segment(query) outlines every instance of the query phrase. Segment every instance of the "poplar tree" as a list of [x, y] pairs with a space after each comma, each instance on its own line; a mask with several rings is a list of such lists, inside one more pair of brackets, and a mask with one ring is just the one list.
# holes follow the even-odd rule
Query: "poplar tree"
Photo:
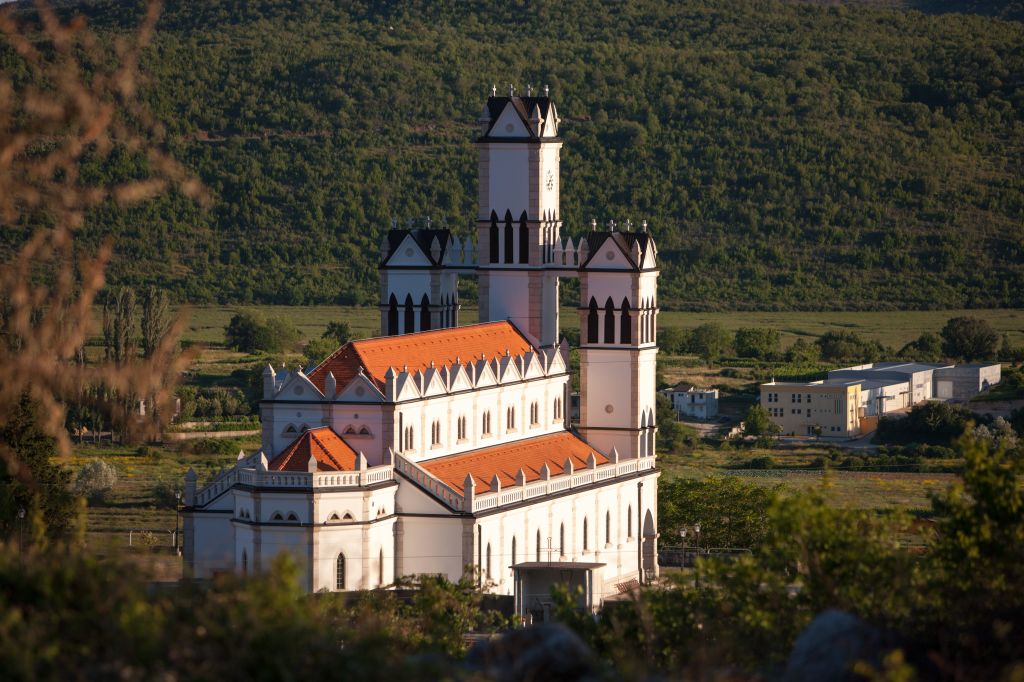
[[143, 357], [147, 358], [152, 357], [158, 347], [170, 329], [171, 319], [169, 301], [165, 292], [151, 285], [145, 290], [142, 300], [141, 331], [141, 338]]

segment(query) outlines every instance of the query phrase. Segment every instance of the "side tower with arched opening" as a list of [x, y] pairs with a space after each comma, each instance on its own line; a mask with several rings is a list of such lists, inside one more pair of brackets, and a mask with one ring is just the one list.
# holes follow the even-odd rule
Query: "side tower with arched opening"
[[657, 350], [655, 328], [658, 271], [654, 241], [647, 232], [619, 232], [612, 227], [608, 232], [591, 231], [584, 236], [586, 259], [580, 263], [580, 432], [586, 441], [606, 453], [615, 448], [622, 458], [636, 458], [654, 455], [655, 374]]

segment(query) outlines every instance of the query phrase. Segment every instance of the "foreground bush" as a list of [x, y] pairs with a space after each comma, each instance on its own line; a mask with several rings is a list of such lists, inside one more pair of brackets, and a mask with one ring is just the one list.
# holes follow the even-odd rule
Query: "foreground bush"
[[0, 665], [6, 679], [233, 680], [432, 680], [451, 676], [455, 658], [464, 654], [463, 632], [494, 623], [479, 609], [480, 594], [469, 584], [428, 577], [414, 586], [419, 588], [411, 600], [402, 602], [393, 592], [305, 595], [297, 587], [295, 564], [281, 557], [270, 573], [247, 580], [227, 576], [210, 585], [184, 584], [154, 593], [126, 563], [101, 562], [77, 552], [45, 550], [22, 554], [9, 545], [0, 549]]
[[[777, 498], [766, 515], [766, 537], [754, 546], [753, 554], [731, 561], [699, 561], [695, 575], [667, 579], [673, 588], [643, 590], [634, 601], [608, 608], [598, 621], [575, 614], [565, 593], [560, 598], [560, 614], [603, 655], [615, 661], [620, 670], [649, 673], [651, 667], [683, 677], [700, 676], [709, 669], [745, 670], [753, 676], [780, 672], [798, 635], [819, 614], [833, 608], [852, 615], [878, 634], [882, 645], [925, 679], [1017, 679], [1024, 662], [1024, 498], [1020, 484], [1021, 460], [980, 440], [964, 438], [956, 445], [964, 459], [963, 480], [933, 502], [934, 533], [903, 516], [829, 507], [819, 498], [800, 495]], [[898, 539], [925, 535], [925, 552], [912, 551]]]

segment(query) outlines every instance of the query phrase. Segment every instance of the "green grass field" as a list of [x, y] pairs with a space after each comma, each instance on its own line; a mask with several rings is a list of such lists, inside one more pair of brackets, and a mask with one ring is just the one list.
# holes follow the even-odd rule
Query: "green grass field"
[[[897, 348], [926, 332], [938, 332], [949, 318], [964, 315], [979, 317], [988, 321], [1000, 334], [1007, 333], [1014, 344], [1024, 344], [1024, 309], [988, 309], [984, 310], [893, 311], [879, 312], [743, 312], [699, 313], [663, 311], [658, 318], [661, 327], [691, 328], [709, 322], [719, 323], [728, 330], [754, 326], [776, 328], [782, 333], [784, 348], [800, 337], [814, 337], [829, 331], [846, 330]], [[183, 309], [189, 318], [182, 340], [199, 344], [218, 345], [224, 342], [223, 330], [236, 312], [247, 311], [288, 319], [298, 327], [305, 339], [319, 337], [330, 321], [347, 321], [359, 338], [379, 335], [379, 313], [376, 308], [347, 306], [195, 306]], [[561, 325], [564, 330], [578, 329], [577, 310], [563, 306], [561, 313]], [[466, 305], [460, 313], [460, 324], [473, 323], [477, 318], [477, 307]], [[95, 312], [94, 342], [98, 342], [101, 331], [99, 308]]]
[[[786, 448], [762, 449], [720, 450], [702, 446], [688, 452], [659, 455], [658, 464], [666, 479], [677, 477], [700, 478], [711, 476], [737, 476], [748, 482], [768, 486], [781, 485], [785, 491], [817, 493], [831, 506], [875, 510], [894, 509], [918, 511], [929, 509], [931, 496], [948, 488], [958, 478], [954, 473], [915, 473], [894, 471], [874, 472], [870, 471], [810, 470], [797, 468], [811, 463], [816, 457], [827, 454], [827, 446], [810, 446], [798, 449]], [[747, 470], [731, 468], [758, 456], [770, 456], [780, 465], [788, 468], [765, 470]], [[957, 462], [936, 460], [929, 463], [936, 465], [953, 464]]]

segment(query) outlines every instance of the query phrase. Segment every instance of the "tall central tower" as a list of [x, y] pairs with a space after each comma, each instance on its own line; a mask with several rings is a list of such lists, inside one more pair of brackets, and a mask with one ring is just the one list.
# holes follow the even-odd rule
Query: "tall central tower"
[[484, 321], [509, 320], [544, 346], [558, 341], [558, 276], [544, 270], [553, 260], [554, 245], [559, 242], [561, 223], [559, 200], [559, 169], [561, 141], [558, 137], [558, 118], [555, 106], [545, 91], [544, 96], [516, 96], [510, 87], [509, 95], [499, 97], [493, 89], [478, 121], [481, 134], [477, 141], [479, 152], [479, 182], [477, 232], [480, 320]]

